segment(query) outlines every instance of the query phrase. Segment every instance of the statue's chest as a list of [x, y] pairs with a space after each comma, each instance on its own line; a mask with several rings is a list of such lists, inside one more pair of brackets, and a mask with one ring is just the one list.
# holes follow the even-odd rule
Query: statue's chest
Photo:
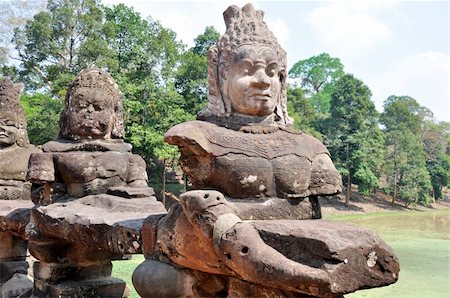
[[0, 179], [7, 180], [18, 180], [25, 181], [28, 168], [28, 162], [31, 151], [25, 150], [27, 149], [18, 148], [17, 149], [9, 150], [8, 149], [0, 151]]
[[54, 159], [56, 168], [58, 173], [64, 181], [71, 182], [81, 182], [90, 181], [96, 178], [109, 178], [114, 176], [118, 176], [122, 178], [126, 177], [127, 170], [128, 166], [129, 154], [127, 154], [116, 152], [74, 152], [72, 153], [60, 153], [55, 155]]
[[259, 157], [249, 156], [242, 153], [229, 153], [221, 156], [210, 156], [206, 158], [200, 158], [193, 156], [186, 159], [182, 159], [181, 165], [197, 187], [206, 187], [217, 189], [234, 198], [267, 197], [303, 197], [308, 195], [308, 190], [311, 178], [311, 163], [307, 158], [298, 156], [291, 154], [270, 159]]
[[281, 131], [268, 134], [256, 134], [246, 133], [220, 128], [211, 128], [205, 130], [204, 134], [207, 140], [213, 145], [221, 147], [230, 152], [241, 153], [249, 156], [260, 157], [268, 159], [272, 159], [278, 157], [291, 154], [296, 154], [300, 145], [301, 145], [297, 136]]
[[227, 155], [215, 158], [216, 174], [222, 183], [231, 185], [234, 193], [245, 193], [249, 196], [261, 195], [262, 196], [277, 196], [281, 197], [292, 196], [296, 197], [305, 196], [308, 189], [311, 176], [311, 163], [307, 158], [298, 156], [291, 154], [269, 159], [261, 157], [249, 157], [242, 154], [227, 154]]

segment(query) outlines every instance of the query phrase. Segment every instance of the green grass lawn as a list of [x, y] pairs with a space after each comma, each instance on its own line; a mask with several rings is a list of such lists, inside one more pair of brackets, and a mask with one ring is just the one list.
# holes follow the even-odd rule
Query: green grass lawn
[[335, 216], [329, 219], [344, 221], [369, 228], [378, 232], [381, 237], [394, 249], [400, 261], [400, 278], [396, 284], [386, 287], [360, 291], [345, 296], [351, 298], [362, 297], [423, 298], [427, 297], [434, 298], [450, 298], [450, 209], [436, 211], [413, 212], [378, 213], [354, 216]]
[[[400, 261], [400, 278], [396, 284], [386, 287], [360, 291], [345, 296], [351, 298], [365, 297], [374, 298], [442, 298], [450, 298], [450, 209], [421, 212], [420, 211], [375, 213], [370, 214], [334, 216], [326, 219], [344, 221], [375, 230], [395, 251]], [[131, 278], [133, 270], [145, 259], [141, 254], [128, 261], [114, 261], [113, 276], [125, 280], [131, 291], [131, 297], [139, 297], [132, 287]]]
[[144, 261], [143, 255], [133, 255], [132, 260], [117, 261], [113, 261], [113, 269], [112, 276], [121, 279], [125, 281], [127, 285], [130, 290], [130, 297], [135, 298], [140, 297], [135, 290], [133, 286], [131, 278], [134, 271], [136, 267]]

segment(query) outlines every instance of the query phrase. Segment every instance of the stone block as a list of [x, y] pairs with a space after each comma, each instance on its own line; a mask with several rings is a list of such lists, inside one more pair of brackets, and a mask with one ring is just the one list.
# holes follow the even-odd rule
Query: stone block
[[104, 278], [78, 281], [70, 281], [53, 284], [37, 279], [34, 280], [34, 289], [33, 293], [34, 297], [48, 297], [71, 298], [97, 297], [120, 298], [129, 296], [129, 290], [127, 287], [125, 282], [119, 279], [111, 277]]
[[22, 298], [29, 297], [33, 288], [33, 281], [26, 274], [16, 273], [6, 282], [0, 287], [0, 297], [5, 298], [15, 298], [19, 297]]
[[105, 261], [97, 265], [81, 266], [80, 264], [52, 263], [35, 262], [33, 266], [33, 270], [35, 278], [44, 281], [51, 283], [55, 283], [61, 281], [72, 280], [77, 281], [75, 280], [93, 279], [103, 277], [107, 277], [111, 276], [112, 268], [112, 263], [109, 261]]
[[24, 274], [26, 275], [28, 270], [28, 262], [24, 260], [21, 260], [17, 261], [0, 261], [0, 283], [3, 283], [10, 279], [13, 275], [17, 273]]

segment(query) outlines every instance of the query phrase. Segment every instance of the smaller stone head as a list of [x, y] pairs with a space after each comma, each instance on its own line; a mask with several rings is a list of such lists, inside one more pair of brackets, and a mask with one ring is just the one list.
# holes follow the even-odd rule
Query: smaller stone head
[[265, 116], [274, 115], [276, 122], [283, 126], [288, 126], [292, 124], [292, 119], [288, 117], [286, 105], [286, 53], [278, 43], [276, 39], [263, 20], [264, 13], [259, 10], [255, 10], [250, 3], [243, 7], [231, 6], [224, 12], [224, 18], [227, 30], [218, 43], [208, 51], [208, 76], [209, 92], [208, 105], [201, 115], [209, 114], [218, 117], [227, 117], [234, 113], [250, 116]]
[[65, 105], [60, 117], [60, 138], [73, 140], [86, 139], [107, 139], [122, 138], [124, 133], [124, 128], [123, 111], [121, 94], [116, 84], [111, 76], [106, 72], [97, 68], [89, 68], [81, 71], [70, 86], [65, 101]]
[[28, 136], [26, 131], [27, 125], [23, 109], [18, 101], [23, 88], [23, 83], [14, 84], [8, 77], [0, 80], [0, 148], [5, 148], [16, 144], [21, 147], [27, 147], [29, 144]]

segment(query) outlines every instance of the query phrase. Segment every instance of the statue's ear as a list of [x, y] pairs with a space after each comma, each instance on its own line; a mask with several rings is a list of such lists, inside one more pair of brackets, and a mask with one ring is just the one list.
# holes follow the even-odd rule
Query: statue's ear
[[120, 100], [119, 99], [119, 103], [116, 105], [115, 110], [111, 133], [111, 138], [119, 139], [124, 137], [124, 123], [123, 108]]

